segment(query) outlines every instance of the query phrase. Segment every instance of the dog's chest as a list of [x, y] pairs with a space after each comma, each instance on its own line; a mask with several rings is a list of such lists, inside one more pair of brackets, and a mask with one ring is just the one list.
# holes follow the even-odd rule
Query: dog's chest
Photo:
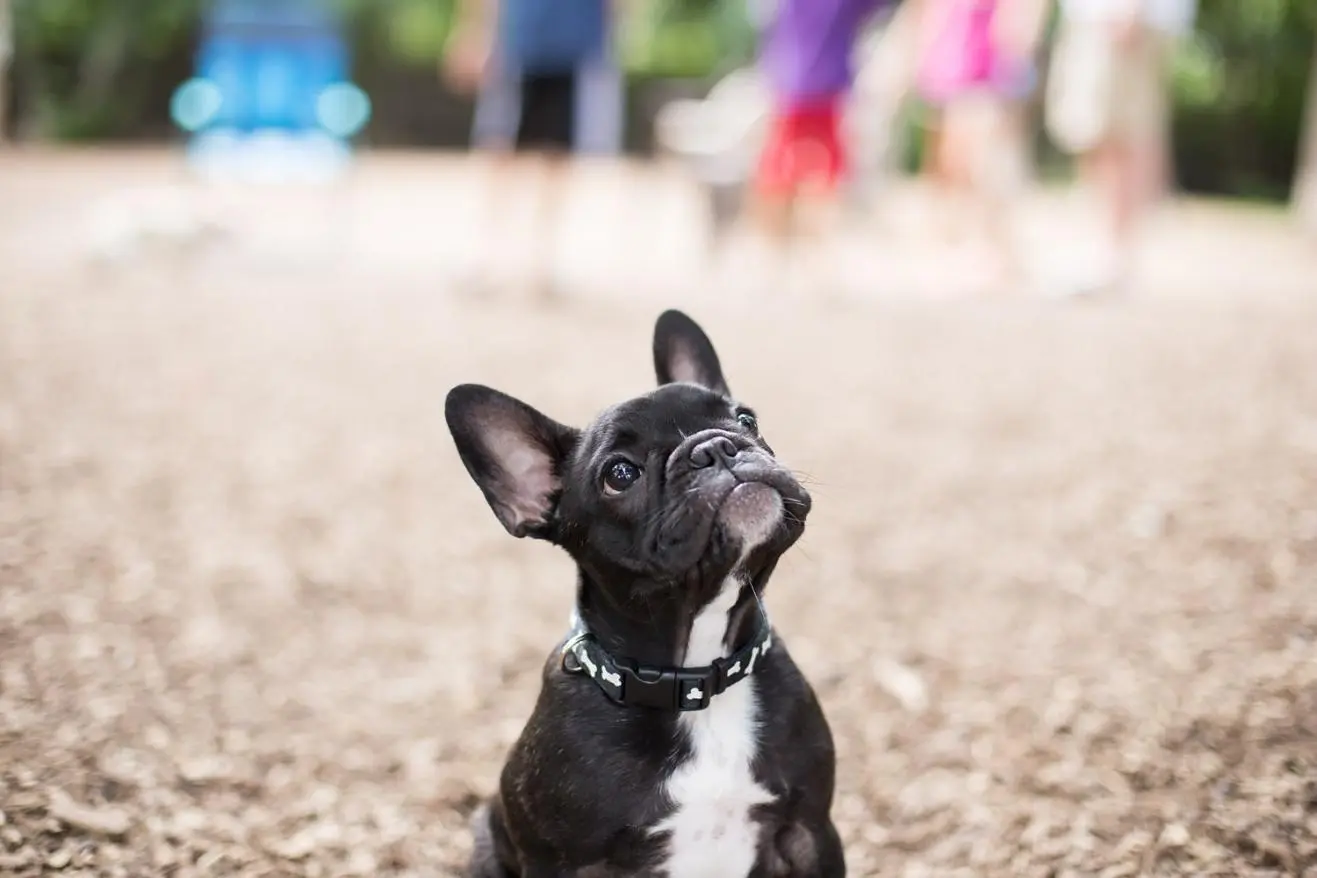
[[[679, 721], [689, 739], [690, 755], [664, 783], [664, 794], [675, 810], [653, 828], [654, 833], [668, 832], [667, 856], [664, 863], [666, 878], [744, 878], [756, 864], [760, 830], [751, 816], [753, 807], [771, 802], [774, 797], [755, 781], [752, 768], [758, 745], [757, 682], [752, 675], [715, 698], [706, 710], [682, 715]], [[735, 600], [735, 589], [724, 587], [731, 599], [720, 598], [702, 612], [693, 629], [688, 659], [690, 664], [704, 664], [717, 657], [731, 600]]]

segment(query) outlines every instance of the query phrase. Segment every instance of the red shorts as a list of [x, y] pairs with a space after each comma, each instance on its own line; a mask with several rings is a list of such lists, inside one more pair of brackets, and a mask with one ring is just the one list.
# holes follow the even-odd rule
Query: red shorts
[[771, 195], [790, 195], [803, 188], [832, 191], [848, 170], [841, 130], [842, 109], [840, 98], [786, 106], [775, 111], [770, 121], [767, 139], [760, 157], [756, 183], [759, 191]]

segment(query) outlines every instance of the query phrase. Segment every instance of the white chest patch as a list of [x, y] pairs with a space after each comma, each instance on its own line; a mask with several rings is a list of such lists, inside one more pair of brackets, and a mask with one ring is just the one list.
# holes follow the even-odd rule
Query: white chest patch
[[[652, 829], [653, 833], [670, 832], [666, 872], [667, 878], [744, 878], [755, 865], [759, 833], [749, 814], [753, 806], [773, 801], [770, 793], [755, 782], [751, 767], [758, 747], [757, 680], [751, 675], [716, 697], [706, 710], [683, 714], [679, 720], [689, 737], [691, 756], [665, 781], [665, 794], [676, 810]], [[733, 578], [726, 580], [718, 596], [694, 620], [685, 665], [703, 666], [724, 655], [723, 642], [730, 611], [742, 586]]]

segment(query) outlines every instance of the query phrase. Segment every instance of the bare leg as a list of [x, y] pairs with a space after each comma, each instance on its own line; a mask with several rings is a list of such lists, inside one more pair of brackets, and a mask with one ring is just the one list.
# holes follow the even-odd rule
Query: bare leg
[[1138, 157], [1131, 143], [1110, 144], [1105, 153], [1105, 170], [1109, 204], [1109, 231], [1113, 245], [1119, 254], [1126, 254], [1134, 234], [1139, 212]]
[[556, 259], [558, 254], [564, 208], [571, 168], [569, 155], [553, 151], [536, 157], [537, 187], [538, 202], [535, 206], [535, 223], [531, 244], [533, 249], [532, 282], [540, 297], [545, 300], [557, 298]]
[[1111, 253], [1110, 282], [1119, 284], [1132, 269], [1144, 222], [1150, 209], [1164, 192], [1167, 184], [1169, 123], [1165, 109], [1163, 65], [1160, 45], [1146, 42], [1128, 59], [1138, 72], [1134, 82], [1138, 84], [1127, 98], [1138, 108], [1127, 127], [1117, 132], [1094, 152], [1088, 170], [1091, 180], [1103, 194], [1105, 224]]
[[492, 148], [481, 151], [476, 177], [477, 189], [470, 219], [477, 238], [471, 250], [464, 271], [470, 285], [482, 291], [498, 285], [507, 278], [495, 270], [504, 266], [508, 244], [508, 216], [516, 211], [517, 196], [525, 189], [521, 177], [525, 169], [515, 153], [506, 148]]
[[963, 214], [964, 189], [958, 126], [955, 109], [949, 105], [940, 111], [938, 120], [928, 133], [927, 140], [929, 178], [932, 184], [936, 203], [936, 220], [940, 226], [939, 234], [946, 242], [957, 242], [963, 240], [965, 233]]
[[1027, 182], [1025, 134], [1025, 121], [1021, 108], [1005, 101], [995, 101], [990, 108], [989, 128], [980, 148], [990, 151], [978, 165], [977, 187], [980, 194], [980, 222], [987, 241], [992, 248], [999, 272], [998, 282], [1004, 290], [1011, 290], [1026, 280], [1027, 270], [1016, 235], [1017, 208]]
[[1134, 239], [1139, 210], [1139, 195], [1137, 157], [1130, 143], [1116, 141], [1104, 144], [1094, 151], [1089, 160], [1088, 173], [1098, 193], [1102, 205], [1104, 232], [1114, 274], [1121, 275], [1125, 271]]
[[1127, 138], [1112, 138], [1082, 157], [1080, 164], [1081, 179], [1095, 198], [1098, 215], [1099, 247], [1095, 255], [1098, 261], [1080, 282], [1076, 293], [1093, 293], [1117, 289], [1123, 286], [1131, 270], [1146, 199], [1141, 158], [1134, 144]]
[[838, 273], [841, 242], [839, 238], [843, 225], [844, 208], [836, 188], [827, 189], [803, 193], [797, 209], [796, 237], [798, 242], [797, 269], [803, 274], [805, 285], [819, 288], [808, 291], [832, 294], [840, 281]]
[[978, 95], [964, 95], [945, 107], [942, 164], [951, 222], [956, 223], [957, 239], [971, 247], [973, 269], [967, 281], [974, 291], [995, 291], [1007, 283], [1010, 243], [1010, 227], [1000, 212], [1001, 207], [999, 170], [1002, 166], [1002, 124], [996, 106]]
[[782, 246], [792, 237], [796, 200], [793, 193], [761, 193], [754, 193], [751, 203], [755, 224], [775, 246]]
[[795, 227], [797, 206], [795, 193], [755, 191], [749, 197], [747, 203], [746, 224], [751, 246], [750, 261], [751, 283], [757, 291], [779, 284], [789, 267], [796, 243]]

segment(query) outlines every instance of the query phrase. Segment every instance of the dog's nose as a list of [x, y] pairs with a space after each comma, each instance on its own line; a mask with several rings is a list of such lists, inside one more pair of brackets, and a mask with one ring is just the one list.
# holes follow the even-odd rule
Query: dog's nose
[[719, 464], [728, 468], [739, 452], [736, 446], [727, 436], [715, 436], [696, 445], [690, 453], [691, 464], [696, 468], [704, 468]]

